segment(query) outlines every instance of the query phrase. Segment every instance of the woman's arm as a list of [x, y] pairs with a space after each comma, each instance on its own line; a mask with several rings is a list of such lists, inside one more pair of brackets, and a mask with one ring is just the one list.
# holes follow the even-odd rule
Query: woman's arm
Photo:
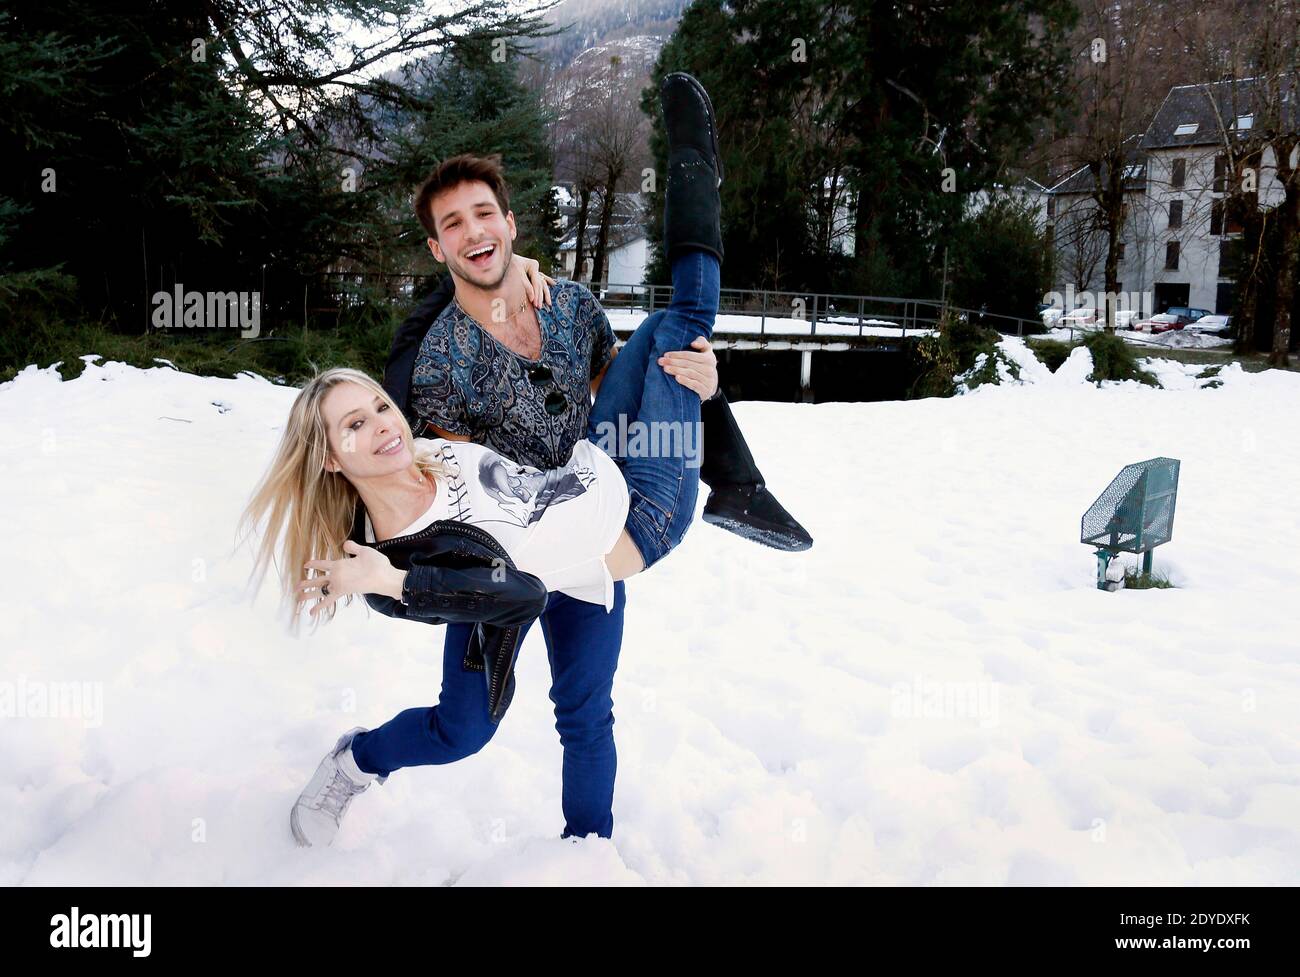
[[[319, 575], [301, 580], [297, 587], [300, 602], [318, 597], [310, 612], [314, 618], [340, 598], [351, 593], [382, 595], [398, 602], [403, 615], [426, 619], [436, 623], [465, 622], [506, 626], [527, 623], [543, 613], [549, 596], [545, 584], [536, 576], [502, 564], [456, 568], [438, 565], [439, 556], [412, 554], [409, 572], [397, 569], [383, 552], [348, 539], [342, 546], [348, 555], [340, 560], [309, 560], [304, 567], [316, 570]], [[322, 586], [329, 586], [329, 595], [322, 594]]]
[[536, 576], [504, 565], [489, 567], [448, 568], [412, 556], [411, 569], [404, 574], [395, 599], [400, 600], [411, 616], [433, 618], [449, 622], [475, 622], [500, 626], [520, 625], [533, 620], [544, 611], [549, 596], [545, 584]]

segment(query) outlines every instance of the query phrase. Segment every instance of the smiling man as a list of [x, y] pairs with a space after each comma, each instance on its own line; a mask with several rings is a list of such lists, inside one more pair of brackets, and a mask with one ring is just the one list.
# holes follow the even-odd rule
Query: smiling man
[[[522, 275], [512, 273], [516, 227], [499, 158], [464, 155], [445, 160], [422, 185], [415, 198], [416, 215], [427, 233], [430, 253], [448, 266], [451, 278], [423, 302], [396, 334], [383, 384], [409, 417], [414, 434], [479, 442], [524, 465], [543, 470], [564, 469], [578, 440], [586, 437], [592, 397], [615, 353], [616, 336], [590, 290], [575, 281], [554, 282], [551, 306], [533, 308]], [[612, 686], [621, 647], [626, 597], [623, 580], [615, 581], [613, 609], [553, 591], [540, 620], [552, 675], [551, 697], [563, 749], [562, 780], [563, 837], [612, 834], [616, 754], [613, 736]], [[707, 348], [682, 362], [684, 382], [705, 397], [716, 389], [715, 359]], [[459, 667], [471, 640], [473, 624], [448, 624], [444, 650], [445, 667]], [[367, 737], [369, 748], [397, 753], [407, 748], [399, 730], [380, 727]], [[479, 723], [489, 736], [495, 726]]]
[[[593, 294], [579, 282], [561, 281], [552, 286], [552, 307], [535, 308], [527, 298], [523, 277], [510, 273], [517, 230], [499, 158], [464, 155], [445, 160], [422, 185], [415, 199], [416, 213], [429, 236], [428, 245], [435, 259], [446, 264], [455, 285], [454, 298], [426, 328], [412, 367], [410, 399], [412, 410], [429, 424], [429, 433], [450, 439], [469, 438], [533, 468], [548, 469], [564, 466], [578, 440], [585, 437], [592, 394], [614, 353], [615, 335]], [[691, 378], [703, 396], [713, 392], [717, 377], [711, 363], [700, 363]]]
[[[513, 274], [516, 227], [499, 156], [461, 155], [444, 160], [421, 186], [415, 198], [415, 213], [427, 233], [430, 252], [451, 274], [397, 330], [383, 384], [404, 411], [416, 435], [474, 441], [522, 464], [544, 471], [565, 468], [578, 441], [586, 437], [592, 400], [615, 353], [616, 337], [602, 308], [586, 285], [563, 280], [553, 283], [550, 307], [530, 303], [523, 275]], [[626, 599], [623, 580], [615, 581], [613, 609], [553, 591], [540, 619], [552, 674], [551, 696], [563, 749], [562, 779], [563, 836], [611, 835], [616, 756], [613, 736], [612, 685], [620, 651]], [[667, 372], [706, 401], [700, 410], [706, 433], [700, 478], [713, 488], [703, 518], [769, 546], [791, 550], [811, 547], [812, 539], [767, 492], [717, 383], [716, 359], [707, 341], [700, 339], [693, 349], [671, 353], [659, 362]], [[402, 740], [403, 732], [382, 727], [367, 734], [364, 749], [395, 754], [419, 748]], [[471, 639], [472, 624], [448, 624], [443, 660], [458, 668]], [[372, 756], [375, 767], [386, 767], [382, 757]]]

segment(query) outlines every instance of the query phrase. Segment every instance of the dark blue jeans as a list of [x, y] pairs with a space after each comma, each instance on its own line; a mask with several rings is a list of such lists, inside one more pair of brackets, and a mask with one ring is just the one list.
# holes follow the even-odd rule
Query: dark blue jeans
[[[613, 610], [553, 591], [540, 620], [552, 674], [551, 696], [562, 747], [562, 810], [566, 821], [563, 836], [611, 836], [613, 825], [612, 804], [616, 768], [612, 686], [621, 646], [626, 598], [622, 580], [615, 582]], [[472, 629], [470, 624], [448, 624], [444, 646], [442, 687], [437, 706], [408, 708], [378, 728], [357, 735], [352, 742], [353, 756], [361, 770], [386, 776], [400, 767], [449, 763], [482, 750], [499, 727], [488, 718], [487, 693], [482, 671], [466, 671], [462, 665]]]
[[629, 492], [629, 512], [625, 527], [649, 568], [678, 544], [695, 516], [703, 438], [699, 396], [661, 368], [657, 361], [664, 353], [689, 349], [693, 339], [711, 337], [719, 302], [720, 266], [715, 256], [701, 250], [681, 253], [672, 265], [673, 299], [667, 307], [648, 316], [619, 351], [604, 376], [589, 418], [588, 437], [616, 461], [623, 473]]

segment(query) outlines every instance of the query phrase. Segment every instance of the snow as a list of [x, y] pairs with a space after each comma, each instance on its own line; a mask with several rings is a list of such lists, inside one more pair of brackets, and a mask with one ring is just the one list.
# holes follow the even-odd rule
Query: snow
[[[1229, 348], [1233, 345], [1233, 340], [1215, 335], [1211, 332], [1186, 328], [1182, 330], [1171, 330], [1156, 334], [1135, 330], [1117, 329], [1114, 334], [1137, 346], [1204, 349]], [[1055, 327], [1048, 330], [1043, 336], [1057, 341], [1070, 342], [1081, 341], [1086, 333], [1096, 331], [1094, 327], [1076, 327], [1072, 330], [1064, 327]]]
[[[333, 848], [299, 851], [288, 834], [288, 810], [320, 759], [343, 731], [437, 699], [443, 629], [387, 619], [355, 604], [318, 633], [291, 640], [274, 621], [271, 587], [245, 600], [250, 553], [232, 548], [235, 518], [271, 453], [295, 391], [245, 374], [228, 380], [93, 361], [76, 381], [33, 366], [0, 388], [1, 494], [14, 543], [0, 578], [5, 748], [0, 765], [0, 881], [35, 883], [474, 883], [516, 881], [1293, 882], [1300, 873], [1300, 657], [1295, 612], [1298, 375], [1225, 368], [1211, 390], [1180, 367], [1178, 390], [1086, 382], [1086, 350], [1053, 374], [1029, 365], [1023, 343], [1003, 341], [1024, 382], [978, 387], [967, 396], [906, 402], [799, 404], [742, 401], [734, 406], [771, 488], [817, 538], [813, 550], [797, 555], [766, 550], [698, 521], [674, 555], [629, 583], [626, 632], [614, 689], [618, 763], [614, 837], [561, 841], [560, 764], [544, 643], [535, 624], [520, 655], [517, 695], [494, 741], [455, 765], [404, 769], [356, 799]], [[1092, 550], [1078, 543], [1079, 517], [1124, 464], [1164, 454], [1183, 462], [1174, 537], [1154, 558], [1176, 589], [1098, 591]], [[15, 698], [66, 681], [99, 689], [78, 710], [14, 717]]]
[[[714, 334], [740, 333], [784, 337], [806, 337], [814, 334], [811, 314], [804, 318], [777, 316], [769, 313], [765, 318], [757, 314], [723, 313], [715, 318]], [[901, 337], [905, 332], [900, 325], [887, 320], [864, 318], [860, 325], [856, 318], [837, 316], [823, 319], [820, 315], [815, 327], [815, 336], [853, 337], [861, 336]], [[613, 329], [620, 334], [630, 334], [647, 316], [646, 308], [606, 308], [606, 314]], [[932, 334], [934, 329], [909, 327], [905, 334], [910, 337]]]

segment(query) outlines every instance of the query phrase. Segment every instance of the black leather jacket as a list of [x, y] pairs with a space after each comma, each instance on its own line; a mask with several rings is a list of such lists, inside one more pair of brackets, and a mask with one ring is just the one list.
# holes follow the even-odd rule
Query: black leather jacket
[[462, 666], [465, 670], [483, 670], [487, 687], [490, 721], [498, 723], [514, 697], [514, 668], [524, 627], [544, 611], [548, 598], [546, 587], [537, 576], [518, 570], [502, 545], [483, 529], [464, 522], [442, 519], [415, 533], [373, 543], [365, 541], [365, 506], [358, 500], [350, 538], [361, 545], [369, 545], [385, 554], [397, 568], [407, 570], [401, 602], [382, 594], [365, 594], [367, 605], [387, 616], [421, 621], [432, 624], [463, 622], [475, 624]]
[[431, 325], [455, 295], [454, 280], [450, 274], [445, 274], [433, 292], [429, 294], [396, 331], [384, 372], [383, 387], [399, 406], [416, 437], [426, 436], [426, 421], [417, 415], [410, 405], [410, 394], [414, 367], [419, 348]]

